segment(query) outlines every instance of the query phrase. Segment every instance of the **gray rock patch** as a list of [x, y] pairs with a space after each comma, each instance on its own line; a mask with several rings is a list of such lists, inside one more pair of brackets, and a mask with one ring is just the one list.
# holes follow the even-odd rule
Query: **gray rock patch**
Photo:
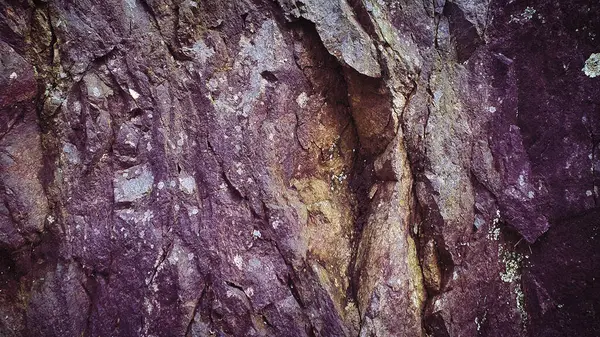
[[148, 164], [144, 164], [131, 167], [129, 169], [117, 171], [113, 179], [114, 193], [114, 199], [116, 203], [125, 202], [132, 202], [142, 198], [151, 192], [154, 181], [154, 176]]

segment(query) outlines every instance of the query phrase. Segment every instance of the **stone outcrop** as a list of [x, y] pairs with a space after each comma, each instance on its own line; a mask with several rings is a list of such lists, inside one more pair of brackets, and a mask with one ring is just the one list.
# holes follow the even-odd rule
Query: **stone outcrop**
[[600, 4], [588, 1], [524, 1], [253, 0], [160, 0], [54, 1], [0, 1], [0, 336], [600, 336], [600, 236], [600, 69]]

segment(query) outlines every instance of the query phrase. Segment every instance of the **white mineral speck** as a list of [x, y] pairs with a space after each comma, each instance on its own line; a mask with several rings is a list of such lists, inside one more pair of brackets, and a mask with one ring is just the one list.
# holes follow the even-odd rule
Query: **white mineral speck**
[[302, 108], [304, 108], [307, 106], [308, 98], [307, 94], [304, 92], [303, 92], [297, 97], [296, 101], [298, 105]]
[[241, 256], [236, 254], [233, 260], [233, 261], [237, 268], [241, 270], [243, 266], [243, 260]]
[[134, 90], [133, 89], [129, 89], [129, 92], [131, 96], [134, 100], [136, 100], [140, 97], [139, 93], [138, 93]]
[[519, 175], [518, 182], [520, 186], [524, 186], [525, 184], [525, 180], [523, 175]]
[[245, 290], [245, 294], [249, 297], [253, 296], [254, 295], [254, 291], [252, 287], [249, 287], [249, 288]]

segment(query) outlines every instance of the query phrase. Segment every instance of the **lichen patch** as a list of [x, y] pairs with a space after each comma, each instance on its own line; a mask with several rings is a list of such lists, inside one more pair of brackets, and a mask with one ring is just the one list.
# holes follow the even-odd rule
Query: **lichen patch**
[[600, 53], [592, 53], [586, 61], [582, 70], [586, 76], [591, 77], [589, 78], [594, 78], [600, 75]]

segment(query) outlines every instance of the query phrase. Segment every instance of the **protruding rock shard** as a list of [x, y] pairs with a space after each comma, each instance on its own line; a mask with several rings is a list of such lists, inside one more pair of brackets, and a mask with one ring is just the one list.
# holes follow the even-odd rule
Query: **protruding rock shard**
[[361, 74], [371, 77], [381, 77], [381, 67], [378, 61], [376, 46], [371, 38], [357, 20], [351, 8], [345, 0], [324, 1], [318, 0], [295, 1], [291, 0], [278, 0], [283, 9], [294, 19], [303, 18], [313, 22], [324, 45], [331, 55], [335, 56], [340, 62], [352, 68]]

